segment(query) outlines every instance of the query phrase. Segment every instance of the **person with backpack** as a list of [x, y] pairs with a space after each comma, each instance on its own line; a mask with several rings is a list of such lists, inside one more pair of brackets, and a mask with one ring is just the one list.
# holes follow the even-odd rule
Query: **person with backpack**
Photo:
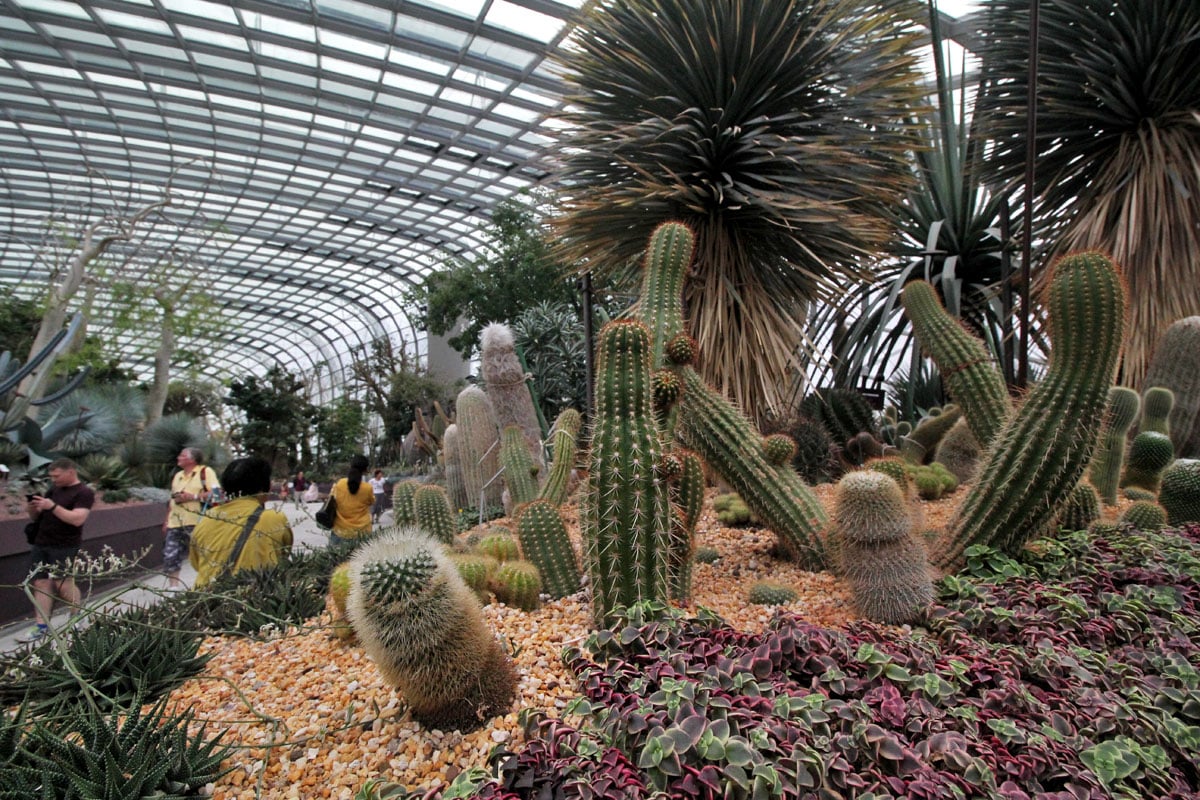
[[167, 517], [163, 524], [164, 541], [163, 558], [163, 570], [169, 578], [168, 586], [172, 588], [185, 588], [179, 576], [184, 558], [188, 555], [192, 533], [199, 519], [204, 504], [211, 500], [215, 492], [220, 490], [221, 485], [214, 471], [203, 464], [203, 452], [197, 447], [184, 447], [177, 457], [178, 471], [172, 476], [170, 500]]

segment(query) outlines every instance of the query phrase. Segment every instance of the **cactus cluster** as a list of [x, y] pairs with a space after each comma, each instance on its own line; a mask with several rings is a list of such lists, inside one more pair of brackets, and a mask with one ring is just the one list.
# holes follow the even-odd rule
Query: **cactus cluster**
[[347, 615], [367, 654], [375, 663], [386, 681], [400, 690], [417, 721], [430, 728], [471, 730], [492, 715], [507, 713], [516, 693], [516, 674], [512, 662], [484, 622], [478, 601], [438, 542], [408, 528], [369, 541], [357, 551], [351, 561]]
[[500, 469], [499, 460], [499, 430], [492, 402], [485, 392], [476, 385], [465, 387], [458, 395], [456, 401], [456, 412], [458, 461], [465, 493], [468, 501], [466, 507], [475, 508], [500, 505], [503, 484], [497, 477]]
[[1089, 479], [1105, 504], [1111, 506], [1116, 504], [1121, 475], [1123, 471], [1128, 432], [1139, 411], [1141, 401], [1136, 391], [1130, 388], [1117, 386], [1109, 390], [1105, 421], [1088, 472]]
[[757, 605], [772, 606], [782, 605], [793, 602], [798, 598], [797, 592], [791, 587], [772, 581], [760, 581], [752, 585], [748, 592], [747, 599], [749, 603]]
[[977, 479], [961, 506], [948, 537], [935, 556], [935, 565], [952, 570], [963, 562], [965, 548], [982, 543], [1014, 555], [1029, 538], [1044, 531], [1057, 516], [1089, 463], [1104, 420], [1108, 394], [1125, 335], [1125, 291], [1120, 275], [1109, 259], [1097, 253], [1079, 253], [1059, 259], [1052, 272], [1047, 301], [1052, 348], [1046, 377], [1031, 390], [1021, 408], [995, 436], [980, 467]]
[[1200, 459], [1178, 459], [1163, 472], [1158, 500], [1167, 513], [1169, 525], [1176, 526], [1189, 522], [1200, 522]]
[[924, 545], [914, 531], [914, 514], [900, 486], [888, 475], [871, 469], [847, 474], [839, 481], [835, 498], [834, 526], [840, 549], [842, 573], [850, 584], [856, 604], [865, 617], [879, 622], [892, 623], [910, 622], [919, 618], [933, 601], [934, 593]]
[[1169, 416], [1169, 430], [1177, 455], [1189, 458], [1200, 456], [1200, 363], [1200, 316], [1191, 316], [1175, 321], [1161, 337], [1156, 347], [1143, 384], [1146, 387], [1163, 387], [1173, 392], [1174, 404]]
[[718, 520], [723, 525], [730, 527], [736, 527], [750, 524], [754, 519], [752, 512], [740, 496], [735, 493], [725, 493], [715, 496], [712, 504]]
[[516, 520], [520, 549], [526, 559], [538, 568], [543, 589], [552, 598], [560, 598], [579, 591], [581, 584], [581, 572], [563, 520], [555, 504], [547, 500], [538, 499], [519, 508]]

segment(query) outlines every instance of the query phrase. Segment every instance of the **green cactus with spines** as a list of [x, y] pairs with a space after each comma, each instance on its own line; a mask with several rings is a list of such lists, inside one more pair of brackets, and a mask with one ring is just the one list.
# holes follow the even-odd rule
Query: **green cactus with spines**
[[941, 373], [949, 394], [961, 410], [977, 440], [986, 446], [1003, 426], [1012, 412], [1012, 406], [1002, 375], [980, 339], [970, 332], [959, 319], [954, 318], [945, 310], [933, 286], [926, 281], [918, 280], [907, 284], [902, 291], [902, 302], [923, 352], [929, 354]]
[[715, 548], [706, 546], [696, 548], [693, 555], [693, 559], [695, 563], [699, 563], [710, 564], [714, 563], [720, 559], [720, 552]]
[[393, 518], [396, 525], [410, 526], [416, 525], [417, 521], [413, 505], [413, 497], [416, 491], [422, 484], [413, 480], [404, 480], [396, 484], [393, 488]]
[[1156, 432], [1142, 432], [1135, 436], [1130, 446], [1124, 473], [1121, 482], [1121, 486], [1134, 486], [1153, 492], [1158, 492], [1163, 470], [1174, 461], [1174, 448], [1169, 436]]
[[1046, 376], [1029, 393], [1021, 407], [991, 442], [974, 484], [962, 504], [944, 545], [935, 554], [935, 565], [947, 571], [963, 564], [965, 548], [986, 544], [1013, 555], [1055, 519], [1090, 461], [1105, 415], [1108, 394], [1125, 335], [1125, 290], [1117, 269], [1107, 257], [1096, 253], [1079, 253], [1059, 259], [1051, 275], [1047, 306], [1053, 347]]
[[516, 694], [516, 673], [511, 660], [483, 620], [479, 602], [439, 543], [409, 528], [367, 541], [351, 558], [351, 587], [347, 602], [347, 615], [363, 647], [389, 685], [397, 687], [409, 705], [413, 718], [428, 728], [471, 730], [493, 715], [507, 713]]
[[434, 484], [426, 484], [416, 487], [411, 501], [417, 528], [446, 545], [452, 544], [458, 532], [457, 520], [446, 489]]
[[1179, 456], [1193, 458], [1200, 454], [1200, 315], [1180, 319], [1171, 324], [1159, 339], [1142, 385], [1146, 387], [1163, 387], [1173, 391], [1174, 405], [1169, 416], [1169, 434]]
[[556, 505], [548, 500], [536, 500], [518, 509], [517, 530], [521, 553], [530, 562], [538, 568], [545, 592], [555, 599], [576, 593], [581, 588], [581, 571], [563, 519]]
[[1127, 499], [1135, 501], [1146, 500], [1157, 501], [1158, 494], [1138, 487], [1128, 487], [1123, 490], [1123, 494]]
[[667, 486], [658, 471], [664, 453], [653, 408], [651, 385], [651, 336], [645, 325], [635, 320], [617, 320], [606, 325], [600, 333], [595, 388], [595, 411], [590, 452], [590, 469], [581, 513], [585, 558], [591, 578], [594, 617], [601, 623], [619, 606], [627, 606], [643, 600], [668, 600], [667, 551], [671, 513]]
[[769, 464], [776, 467], [790, 464], [796, 453], [797, 448], [795, 440], [789, 435], [781, 433], [776, 433], [765, 437], [763, 441], [763, 455]]
[[[902, 439], [901, 454], [912, 463], [917, 464], [922, 463], [935, 452], [938, 445], [942, 439], [953, 427], [963, 415], [961, 409], [954, 403], [939, 409], [931, 409], [929, 413], [921, 419], [911, 433]], [[904, 444], [906, 440], [919, 446], [919, 451], [910, 448], [906, 451]]]
[[330, 577], [328, 595], [332, 613], [331, 626], [333, 632], [337, 638], [345, 640], [353, 639], [354, 635], [353, 628], [346, 619], [346, 608], [351, 584], [350, 577], [350, 562], [345, 562], [334, 569]]
[[959, 483], [958, 478], [943, 464], [936, 461], [930, 463], [927, 467], [942, 483], [943, 494], [950, 494], [957, 490]]
[[926, 467], [916, 467], [912, 473], [912, 480], [918, 496], [923, 500], [930, 501], [939, 500], [945, 492], [945, 485], [942, 478], [933, 471]]
[[1128, 432], [1139, 412], [1141, 399], [1135, 390], [1126, 387], [1114, 386], [1109, 390], [1105, 422], [1097, 444], [1096, 451], [1088, 468], [1088, 476], [1105, 505], [1114, 506], [1117, 502], [1117, 495], [1124, 466]]
[[880, 472], [889, 476], [907, 493], [911, 487], [911, 467], [900, 457], [885, 457], [870, 460], [865, 464], [865, 468]]
[[672, 372], [668, 370], [658, 370], [652, 374], [652, 391], [655, 409], [661, 414], [665, 414], [673, 408], [682, 395], [682, 385], [678, 377]]
[[1143, 531], [1156, 532], [1166, 526], [1168, 522], [1168, 513], [1160, 504], [1151, 500], [1139, 500], [1130, 505], [1121, 515], [1120, 521]]
[[940, 464], [954, 476], [958, 483], [970, 482], [974, 477], [982, 451], [980, 444], [964, 418], [960, 418], [958, 422], [947, 431], [936, 447], [932, 464]]
[[1167, 513], [1169, 525], [1176, 526], [1189, 522], [1200, 522], [1200, 459], [1178, 459], [1163, 472], [1158, 500]]
[[503, 479], [508, 491], [510, 505], [505, 509], [510, 512], [523, 504], [536, 499], [538, 492], [537, 475], [539, 467], [530, 454], [525, 435], [521, 428], [515, 425], [509, 425], [504, 428], [501, 435], [500, 460], [503, 470]]
[[482, 603], [487, 600], [491, 579], [500, 564], [495, 558], [488, 555], [476, 552], [477, 553], [455, 553], [450, 556], [465, 584], [474, 591]]
[[527, 561], [515, 560], [502, 563], [497, 569], [492, 578], [491, 587], [498, 600], [506, 604], [527, 611], [534, 611], [541, 605], [540, 596], [542, 589], [542, 582], [538, 567]]
[[460, 449], [458, 445], [459, 430], [456, 423], [452, 423], [445, 428], [441, 438], [442, 444], [442, 457], [445, 468], [446, 489], [453, 508], [466, 508], [472, 505], [469, 501], [465, 486], [463, 473], [460, 462]]
[[501, 563], [520, 558], [520, 550], [517, 537], [506, 530], [493, 532], [483, 536], [475, 547], [475, 552], [489, 556]]
[[1067, 503], [1059, 514], [1056, 521], [1057, 527], [1069, 531], [1077, 531], [1086, 530], [1090, 525], [1101, 517], [1099, 495], [1089, 481], [1080, 481], [1071, 492]]
[[668, 586], [671, 599], [685, 603], [691, 600], [692, 566], [696, 527], [703, 509], [705, 482], [702, 460], [694, 452], [679, 449], [676, 454], [682, 465], [681, 471], [674, 481], [669, 484], [669, 496], [674, 508], [669, 536], [668, 553]]
[[500, 470], [499, 457], [499, 430], [492, 401], [480, 387], [472, 385], [465, 388], [458, 394], [456, 401], [456, 420], [459, 430], [456, 444], [464, 488], [470, 508], [479, 508], [481, 501], [484, 507], [500, 505], [503, 485], [500, 479], [495, 479]]
[[874, 433], [874, 413], [866, 399], [859, 393], [852, 390], [835, 387], [816, 390], [809, 394], [800, 403], [800, 413], [820, 421], [833, 439], [837, 442], [846, 442], [861, 432]]
[[563, 410], [555, 421], [552, 434], [553, 452], [553, 461], [546, 480], [539, 490], [538, 499], [546, 500], [556, 506], [562, 505], [567, 498], [571, 474], [575, 466], [578, 434], [582, 426], [582, 418], [579, 412], [571, 407]]
[[1164, 387], [1150, 387], [1143, 392], [1142, 403], [1142, 413], [1138, 428], [1139, 432], [1155, 432], [1170, 436], [1169, 419], [1175, 403], [1174, 392]]
[[670, 338], [665, 345], [664, 353], [667, 363], [674, 366], [689, 366], [695, 362], [698, 352], [698, 344], [694, 338], [683, 332]]
[[934, 592], [924, 544], [915, 532], [914, 511], [900, 486], [888, 475], [871, 469], [846, 474], [838, 483], [834, 499], [833, 535], [839, 546], [842, 573], [851, 586], [856, 605], [864, 616], [875, 621], [889, 623], [909, 622], [918, 619], [933, 601]]
[[694, 235], [688, 227], [676, 222], [667, 222], [658, 226], [651, 235], [644, 259], [639, 305], [639, 315], [649, 331], [651, 341], [650, 364], [656, 370], [662, 367], [667, 359], [666, 350], [668, 342], [686, 331], [680, 305], [686, 274], [694, 253]]
[[748, 602], [755, 605], [778, 606], [793, 602], [798, 599], [798, 594], [794, 588], [772, 581], [759, 581], [751, 586], [747, 595]]

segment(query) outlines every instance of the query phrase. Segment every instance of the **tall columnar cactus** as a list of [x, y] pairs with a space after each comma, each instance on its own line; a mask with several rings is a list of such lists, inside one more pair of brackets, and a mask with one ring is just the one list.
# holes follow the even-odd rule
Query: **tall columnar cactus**
[[672, 521], [669, 534], [668, 557], [668, 577], [670, 599], [682, 602], [691, 601], [692, 569], [696, 527], [703, 507], [705, 480], [702, 461], [697, 454], [686, 450], [680, 450], [675, 453], [681, 464], [680, 474], [671, 482], [669, 493], [673, 506]]
[[457, 424], [452, 423], [446, 428], [442, 438], [442, 443], [447, 489], [451, 503], [456, 508], [467, 508], [470, 504], [467, 497], [460, 461], [460, 451], [458, 447], [458, 439], [459, 433]]
[[1011, 414], [1012, 408], [1003, 378], [980, 339], [968, 331], [962, 323], [950, 315], [942, 305], [932, 285], [919, 279], [906, 285], [902, 294], [902, 303], [923, 351], [929, 354], [937, 365], [951, 397], [961, 409], [978, 441], [986, 447]]
[[678, 367], [686, 389], [679, 419], [679, 433], [684, 442], [698, 453], [743, 499], [750, 508], [775, 532], [782, 546], [803, 564], [816, 570], [825, 567], [824, 548], [818, 533], [824, 528], [827, 518], [818, 500], [790, 466], [773, 467], [763, 455], [760, 436], [748, 419], [700, 378], [691, 367]]
[[537, 498], [538, 490], [537, 478], [538, 466], [530, 455], [521, 429], [514, 425], [509, 425], [504, 428], [501, 436], [500, 459], [503, 470], [503, 478], [508, 494], [505, 510], [510, 514], [521, 505]]
[[412, 499], [413, 514], [417, 528], [427, 535], [445, 544], [452, 543], [457, 532], [456, 517], [452, 508], [448, 494], [442, 487], [432, 484], [427, 484], [416, 487]]
[[651, 363], [654, 370], [662, 367], [665, 361], [664, 350], [667, 342], [677, 335], [686, 332], [681, 311], [681, 302], [684, 279], [693, 254], [694, 236], [684, 224], [669, 222], [661, 225], [652, 233], [644, 260], [639, 309], [640, 316], [651, 333]]
[[902, 489], [890, 476], [873, 469], [847, 473], [839, 482], [835, 498], [834, 524], [841, 551], [842, 573], [850, 584], [857, 607], [867, 618], [884, 623], [909, 622], [919, 618], [933, 601], [934, 593], [925, 547], [914, 531], [913, 512]]
[[1089, 479], [1106, 505], [1112, 506], [1117, 504], [1117, 493], [1123, 468], [1128, 432], [1139, 411], [1140, 399], [1136, 391], [1130, 388], [1117, 386], [1110, 389], [1108, 397], [1106, 419], [1095, 453], [1089, 467]]
[[522, 432], [530, 457], [540, 470], [544, 465], [541, 442], [541, 428], [527, 381], [527, 376], [516, 353], [514, 337], [510, 328], [502, 323], [493, 323], [486, 326], [481, 333], [481, 362], [480, 371], [487, 387], [487, 394], [492, 401], [498, 426], [502, 432], [509, 425], [517, 425]]
[[590, 450], [590, 469], [582, 511], [585, 556], [592, 584], [594, 617], [599, 621], [605, 621], [616, 607], [646, 600], [667, 600], [667, 540], [670, 521], [670, 507], [667, 488], [658, 471], [663, 454], [654, 413], [651, 388], [650, 335], [645, 325], [637, 321], [619, 320], [607, 324], [600, 333], [595, 391], [595, 417]]
[[1170, 433], [1177, 455], [1189, 458], [1200, 456], [1200, 316], [1191, 316], [1175, 321], [1159, 340], [1143, 383], [1144, 387], [1160, 386], [1171, 390], [1174, 395], [1174, 405], [1169, 418]]
[[500, 470], [499, 455], [499, 429], [491, 399], [480, 387], [472, 385], [465, 388], [458, 394], [456, 402], [456, 419], [459, 431], [457, 438], [458, 460], [462, 473], [464, 489], [468, 499], [468, 507], [474, 508], [500, 505], [503, 482], [497, 477]]
[[396, 484], [393, 489], [393, 517], [396, 525], [417, 525], [417, 520], [413, 506], [413, 498], [416, 491], [422, 484], [414, 480], [404, 480]]
[[490, 716], [507, 713], [516, 693], [516, 674], [512, 662], [484, 622], [477, 596], [467, 587], [440, 544], [410, 528], [369, 541], [352, 557], [347, 615], [367, 654], [375, 662], [386, 682], [400, 689], [416, 720], [429, 728], [470, 730]]
[[516, 522], [521, 551], [525, 559], [536, 566], [541, 576], [543, 590], [553, 598], [559, 598], [578, 592], [581, 586], [581, 571], [564, 522], [555, 503], [544, 499], [539, 499], [525, 505], [519, 510]]
[[1089, 252], [1066, 256], [1056, 263], [1050, 283], [1047, 302], [1052, 344], [1049, 367], [1043, 380], [1030, 392], [1020, 410], [993, 439], [975, 482], [962, 504], [945, 543], [935, 555], [934, 564], [948, 570], [960, 566], [965, 548], [982, 543], [1014, 555], [1030, 537], [1044, 531], [1062, 508], [1091, 458], [1104, 418], [1108, 394], [1125, 336], [1125, 290], [1117, 268], [1103, 255]]
[[1158, 500], [1167, 513], [1169, 524], [1175, 526], [1188, 522], [1200, 522], [1200, 460], [1192, 459], [1178, 459], [1163, 472]]
[[548, 501], [556, 506], [561, 505], [567, 499], [572, 471], [574, 470], [577, 451], [577, 438], [582, 425], [582, 418], [579, 412], [572, 408], [567, 408], [560, 413], [554, 424], [552, 435], [553, 451], [553, 462], [549, 470], [549, 475], [539, 491], [538, 497]]
[[1163, 387], [1151, 387], [1145, 390], [1142, 400], [1142, 415], [1138, 426], [1139, 433], [1152, 432], [1170, 436], [1169, 419], [1175, 403], [1174, 393], [1170, 389]]
[[1131, 442], [1125, 470], [1121, 480], [1121, 487], [1135, 487], [1158, 493], [1162, 472], [1174, 459], [1174, 449], [1170, 438], [1163, 433], [1151, 432], [1140, 432]]

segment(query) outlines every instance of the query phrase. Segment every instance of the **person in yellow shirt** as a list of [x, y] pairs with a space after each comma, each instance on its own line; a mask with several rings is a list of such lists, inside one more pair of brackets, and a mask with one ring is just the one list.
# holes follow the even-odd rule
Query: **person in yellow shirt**
[[203, 465], [203, 452], [197, 447], [184, 447], [177, 457], [178, 472], [172, 477], [170, 502], [167, 517], [163, 524], [164, 541], [163, 568], [169, 579], [169, 586], [173, 588], [185, 588], [179, 576], [183, 561], [188, 552], [191, 534], [198, 521], [203, 503], [211, 498], [213, 491], [222, 487], [213, 469]]
[[344, 544], [370, 534], [372, 527], [371, 509], [374, 503], [374, 493], [370, 482], [364, 479], [364, 475], [369, 465], [367, 458], [360, 454], [351, 459], [348, 477], [338, 480], [333, 486], [329, 494], [336, 500], [336, 514], [330, 536], [331, 544]]
[[[293, 533], [284, 513], [264, 508], [264, 500], [270, 495], [271, 467], [265, 460], [255, 457], [232, 460], [222, 475], [222, 482], [229, 499], [221, 505], [210, 509], [200, 520], [193, 531], [189, 553], [190, 564], [198, 571], [195, 586], [200, 588], [226, 572], [271, 567], [290, 551], [293, 544]], [[245, 531], [246, 535], [239, 553], [233, 553]]]

